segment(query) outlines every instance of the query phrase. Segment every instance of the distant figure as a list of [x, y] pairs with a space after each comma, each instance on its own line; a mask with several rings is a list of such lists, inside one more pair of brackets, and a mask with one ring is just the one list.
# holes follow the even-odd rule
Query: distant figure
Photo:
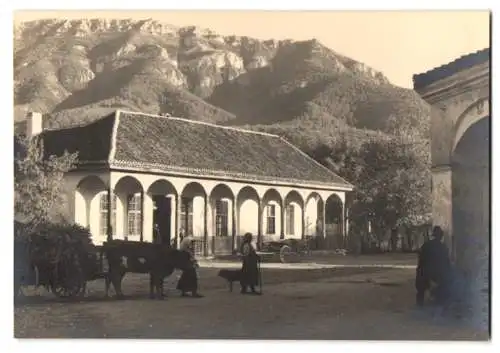
[[240, 284], [241, 284], [241, 293], [246, 295], [249, 286], [251, 290], [251, 294], [262, 294], [255, 290], [255, 286], [259, 285], [259, 276], [258, 261], [260, 260], [252, 244], [252, 233], [246, 233], [243, 238], [243, 242], [241, 246], [240, 251], [243, 256], [242, 261], [242, 276]]
[[160, 244], [161, 242], [161, 238], [160, 234], [159, 225], [158, 224], [154, 224], [153, 229], [153, 243], [156, 244]]
[[197, 270], [198, 264], [195, 258], [194, 253], [193, 245], [194, 239], [189, 236], [185, 236], [181, 242], [179, 250], [189, 259], [189, 266], [182, 270], [182, 274], [177, 285], [177, 289], [181, 291], [181, 296], [186, 297], [188, 292], [191, 292], [191, 296], [195, 298], [200, 298], [203, 296], [198, 293], [198, 285]]
[[418, 263], [416, 273], [416, 281], [415, 283], [417, 292], [416, 301], [418, 306], [422, 306], [424, 302], [425, 291], [431, 288], [431, 284], [435, 284], [436, 288], [433, 291], [436, 300], [439, 305], [444, 305], [448, 297], [450, 287], [451, 273], [451, 265], [448, 248], [442, 241], [444, 234], [440, 226], [435, 226], [432, 232], [431, 239], [425, 242], [420, 249], [418, 257]]
[[391, 235], [390, 239], [391, 243], [391, 251], [394, 252], [397, 250], [398, 232], [396, 228], [392, 228], [391, 231]]

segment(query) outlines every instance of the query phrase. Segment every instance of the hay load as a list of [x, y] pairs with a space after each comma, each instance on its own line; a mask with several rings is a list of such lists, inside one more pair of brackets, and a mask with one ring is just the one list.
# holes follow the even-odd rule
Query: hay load
[[32, 226], [19, 222], [14, 223], [15, 232], [14, 251], [15, 292], [17, 296], [22, 285], [44, 286], [58, 296], [71, 297], [82, 293], [85, 287], [85, 282], [94, 276], [99, 270], [95, 246], [92, 242], [90, 232], [86, 229], [76, 224], [62, 223], [43, 223], [36, 226]]

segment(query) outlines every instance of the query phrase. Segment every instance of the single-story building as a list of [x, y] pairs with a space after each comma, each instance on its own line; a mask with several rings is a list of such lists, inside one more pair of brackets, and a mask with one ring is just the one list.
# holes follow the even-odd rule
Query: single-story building
[[325, 235], [325, 203], [333, 201], [339, 203], [341, 232], [345, 232], [345, 194], [353, 189], [352, 185], [313, 159], [280, 136], [174, 117], [159, 116], [122, 110], [117, 110], [109, 115], [85, 125], [55, 130], [43, 129], [42, 114], [30, 113], [27, 120], [27, 135], [42, 137], [46, 154], [59, 155], [66, 151], [79, 153], [77, 167], [65, 176], [70, 212], [74, 221], [90, 229], [94, 243], [99, 244], [110, 238], [177, 243], [180, 237], [191, 234], [197, 240], [198, 252], [205, 255], [230, 253], [237, 248], [239, 237], [248, 231], [260, 239], [301, 238], [310, 235]]

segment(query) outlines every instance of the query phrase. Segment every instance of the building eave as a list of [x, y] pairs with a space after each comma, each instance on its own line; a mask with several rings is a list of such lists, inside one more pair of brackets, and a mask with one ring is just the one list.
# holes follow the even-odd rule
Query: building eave
[[188, 177], [196, 179], [214, 179], [224, 181], [233, 181], [254, 184], [260, 184], [272, 186], [277, 186], [294, 187], [308, 189], [315, 189], [335, 191], [344, 191], [349, 192], [355, 188], [351, 185], [347, 185], [335, 183], [310, 182], [302, 180], [283, 179], [272, 177], [266, 177], [246, 174], [230, 173], [226, 171], [203, 170], [188, 168], [168, 166], [159, 164], [145, 163], [137, 163], [125, 161], [113, 161], [109, 166], [110, 169], [118, 171], [124, 171], [155, 174], [161, 175], [183, 177]]
[[424, 100], [431, 104], [449, 99], [474, 89], [488, 88], [490, 79], [490, 62], [486, 62], [455, 73], [449, 76], [433, 82], [427, 86], [421, 87], [416, 90]]
[[416, 91], [420, 91], [426, 87], [430, 86], [435, 83], [461, 72], [465, 71], [470, 68], [479, 66], [485, 63], [489, 63], [491, 52], [489, 47], [475, 52], [464, 55], [458, 58], [453, 61], [435, 68], [423, 73], [417, 74], [413, 76], [413, 86]]

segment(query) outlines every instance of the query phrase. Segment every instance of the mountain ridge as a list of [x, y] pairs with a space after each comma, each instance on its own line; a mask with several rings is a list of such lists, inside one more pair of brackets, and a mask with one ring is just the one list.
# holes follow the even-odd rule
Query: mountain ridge
[[14, 27], [14, 73], [15, 121], [22, 121], [28, 111], [33, 110], [49, 115], [48, 127], [66, 126], [96, 119], [106, 112], [119, 108], [156, 114], [168, 113], [176, 116], [222, 124], [267, 127], [273, 129], [277, 126], [296, 126], [302, 122], [310, 130], [333, 128], [344, 128], [372, 130], [390, 134], [395, 124], [415, 129], [425, 137], [427, 132], [430, 108], [414, 91], [392, 85], [382, 73], [364, 64], [328, 48], [316, 39], [299, 41], [289, 40], [261, 40], [245, 36], [222, 36], [211, 30], [195, 26], [176, 26], [151, 19], [95, 19], [78, 20], [46, 19], [18, 23]]

